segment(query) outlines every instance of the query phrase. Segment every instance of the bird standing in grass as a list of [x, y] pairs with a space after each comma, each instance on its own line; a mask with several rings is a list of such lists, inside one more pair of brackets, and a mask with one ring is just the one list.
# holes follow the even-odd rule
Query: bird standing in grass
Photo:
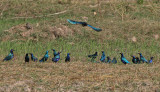
[[25, 62], [29, 62], [29, 57], [28, 52], [25, 57]]
[[137, 56], [136, 59], [137, 64], [140, 64], [140, 60]]
[[141, 53], [137, 53], [140, 55], [140, 61], [144, 62], [142, 63], [147, 62], [145, 63], [149, 62], [143, 57]]
[[85, 22], [81, 22], [75, 21], [68, 19], [67, 20], [68, 22], [72, 24], [80, 24], [84, 27], [85, 26], [87, 26], [98, 32], [101, 31], [103, 30], [99, 28], [96, 28], [90, 25]]
[[57, 53], [55, 49], [52, 49], [53, 51], [54, 58], [57, 54]]
[[148, 63], [152, 63], [153, 61], [153, 57], [151, 57]]
[[107, 63], [111, 63], [111, 60], [109, 56], [107, 58]]
[[117, 62], [116, 58], [114, 57], [112, 61], [113, 64], [116, 64]]
[[67, 53], [67, 55], [65, 59], [65, 62], [70, 62], [70, 53]]
[[3, 60], [3, 61], [7, 61], [12, 59], [13, 58], [14, 58], [13, 50], [14, 51], [16, 50], [11, 49], [9, 55], [8, 53], [8, 57], [7, 55]]
[[131, 56], [132, 58], [132, 62], [135, 64], [137, 64], [137, 60], [135, 56]]
[[37, 61], [39, 59], [37, 58], [31, 53], [30, 52], [32, 62], [33, 61]]
[[98, 55], [98, 53], [96, 51], [95, 54], [89, 55], [88, 56], [90, 59], [91, 57], [91, 62], [96, 62], [95, 59]]
[[121, 59], [122, 63], [126, 64], [130, 64], [130, 62], [124, 57], [123, 53], [119, 53], [121, 54]]
[[102, 51], [102, 55], [100, 60], [101, 62], [105, 62], [105, 57], [106, 59], [105, 53], [106, 52]]
[[49, 57], [48, 52], [50, 51], [46, 51], [45, 55], [44, 56], [41, 60], [38, 61], [42, 62], [47, 61]]
[[53, 63], [54, 62], [58, 62], [60, 59], [60, 53], [62, 52], [58, 52], [54, 57], [55, 58], [52, 58]]
[[95, 58], [99, 55], [98, 54], [96, 51], [95, 54], [89, 55], [87, 56], [91, 58]]

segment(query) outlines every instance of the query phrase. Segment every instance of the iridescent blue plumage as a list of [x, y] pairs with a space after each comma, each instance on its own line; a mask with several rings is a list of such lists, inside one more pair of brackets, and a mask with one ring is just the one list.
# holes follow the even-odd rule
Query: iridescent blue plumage
[[60, 53], [62, 52], [58, 52], [54, 57], [55, 58], [52, 58], [53, 63], [54, 62], [58, 62], [60, 59]]
[[14, 51], [16, 50], [11, 49], [9, 55], [8, 53], [8, 57], [7, 55], [3, 60], [3, 61], [7, 61], [12, 59], [13, 58], [14, 58], [13, 50]]
[[121, 54], [121, 59], [122, 63], [126, 64], [130, 64], [130, 62], [124, 57], [123, 53], [119, 53]]
[[46, 51], [46, 53], [42, 59], [40, 60], [39, 61], [39, 62], [43, 62], [48, 60], [49, 57], [48, 52], [50, 51]]
[[67, 53], [67, 55], [65, 59], [65, 62], [70, 62], [70, 53]]
[[105, 53], [106, 52], [102, 51], [102, 55], [100, 60], [101, 62], [105, 62], [105, 57], [106, 59]]
[[137, 60], [135, 56], [132, 56], [132, 62], [135, 64], [137, 64]]
[[103, 30], [99, 28], [96, 28], [88, 24], [87, 26], [92, 28], [94, 30], [98, 32]]
[[107, 58], [107, 63], [111, 63], [111, 60], [109, 56]]
[[153, 61], [153, 57], [151, 57], [148, 63], [152, 63]]
[[142, 63], [147, 62], [145, 63], [149, 62], [143, 57], [141, 53], [137, 53], [140, 55], [140, 61], [144, 62]]
[[114, 57], [112, 61], [112, 63], [116, 64], [117, 62], [116, 58]]
[[98, 32], [101, 31], [103, 30], [99, 28], [96, 28], [90, 25], [85, 22], [81, 22], [75, 21], [68, 19], [67, 20], [68, 22], [72, 24], [81, 24], [83, 26], [87, 26]]
[[31, 53], [30, 52], [32, 62], [33, 61], [37, 61], [39, 59], [37, 58]]
[[55, 49], [52, 49], [53, 51], [54, 58], [57, 54], [57, 53]]

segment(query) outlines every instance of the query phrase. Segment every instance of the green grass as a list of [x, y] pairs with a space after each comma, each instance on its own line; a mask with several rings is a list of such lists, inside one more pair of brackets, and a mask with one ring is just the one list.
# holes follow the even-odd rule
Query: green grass
[[[4, 1], [2, 0], [3, 4], [0, 8], [0, 11], [3, 11], [0, 21], [0, 50], [1, 60], [8, 54], [10, 49], [15, 49], [15, 59], [12, 61], [0, 63], [1, 74], [0, 79], [0, 90], [3, 91], [9, 90], [10, 91], [23, 91], [27, 90], [36, 91], [84, 91], [133, 91], [144, 91], [144, 89], [148, 89], [151, 91], [159, 90], [159, 73], [160, 43], [160, 38], [157, 39], [155, 35], [160, 36], [160, 28], [159, 24], [160, 20], [158, 3], [152, 3], [145, 2], [140, 5], [133, 3], [122, 2], [116, 3], [103, 3], [99, 6], [91, 8], [90, 5], [94, 5], [96, 1], [82, 4], [82, 2], [74, 1], [68, 3], [64, 0], [62, 4], [58, 4], [58, 1], [24, 1], [19, 0], [11, 1]], [[154, 64], [127, 65], [123, 65], [120, 60], [120, 52], [123, 52], [126, 58], [131, 62], [131, 55], [137, 56], [140, 51], [148, 60], [152, 55], [154, 58]], [[116, 57], [118, 61], [117, 65], [98, 63], [91, 63], [87, 57], [88, 54], [96, 53], [94, 52], [98, 50], [98, 56], [96, 60], [99, 61], [101, 53], [101, 51], [105, 51], [106, 55], [112, 57], [110, 58]], [[24, 64], [24, 57], [26, 53], [32, 53], [40, 59], [44, 55], [46, 50], [49, 50], [50, 59], [46, 63], [32, 62], [29, 64]], [[51, 33], [54, 27], [63, 27], [59, 25], [62, 25], [73, 31], [73, 35], [65, 37], [63, 35], [54, 39], [50, 39]], [[82, 27], [78, 25], [72, 25], [67, 22], [66, 19], [71, 19], [80, 21], [84, 21], [96, 27], [104, 29], [100, 32], [96, 32], [87, 27]], [[20, 33], [24, 31], [22, 27], [28, 22], [36, 32], [28, 36], [21, 36]], [[62, 51], [60, 62], [55, 64], [50, 61], [53, 56], [53, 53], [51, 49], [55, 48], [58, 51]], [[71, 63], [64, 63], [64, 58], [69, 51], [71, 54]], [[46, 17], [46, 15], [53, 14], [64, 10], [68, 10], [65, 13]], [[36, 40], [28, 39], [32, 37], [37, 37]], [[47, 34], [47, 37], [42, 37], [41, 34]], [[5, 40], [8, 36], [12, 36], [9, 40]], [[5, 32], [6, 30], [13, 31], [12, 33]], [[93, 9], [98, 14], [94, 15]], [[36, 16], [43, 16], [41, 17], [33, 18]], [[5, 5], [7, 8], [3, 9]], [[133, 40], [135, 36], [136, 41]], [[25, 16], [26, 18], [20, 18]], [[34, 17], [32, 18], [27, 18], [28, 17]], [[22, 38], [26, 40], [21, 40]]]

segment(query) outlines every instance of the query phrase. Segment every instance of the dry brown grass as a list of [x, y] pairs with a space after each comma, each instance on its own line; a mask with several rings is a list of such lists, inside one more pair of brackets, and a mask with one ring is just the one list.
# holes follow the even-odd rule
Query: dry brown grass
[[160, 65], [158, 64], [154, 64], [146, 65], [148, 64], [134, 65], [115, 65], [99, 63], [91, 63], [79, 61], [78, 62], [62, 63], [54, 63], [50, 62], [44, 63], [40, 63], [32, 62], [28, 64], [25, 64], [21, 62], [14, 61], [9, 63], [7, 62], [1, 63], [0, 80], [0, 86], [1, 84], [0, 90], [3, 91], [21, 92], [24, 91], [31, 92], [36, 91], [40, 92], [49, 91], [70, 91], [68, 92], [78, 91], [82, 92], [87, 91], [93, 92], [94, 91], [122, 91], [120, 92], [129, 91], [134, 91], [138, 92], [142, 91], [145, 92], [160, 91], [160, 83], [159, 79], [160, 75], [159, 70], [160, 72]]

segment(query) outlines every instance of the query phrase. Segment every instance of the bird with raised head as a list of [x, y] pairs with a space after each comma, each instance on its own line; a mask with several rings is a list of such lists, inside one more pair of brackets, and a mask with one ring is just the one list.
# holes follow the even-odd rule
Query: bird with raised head
[[121, 54], [121, 60], [123, 64], [130, 64], [130, 62], [124, 57], [123, 53], [119, 53]]
[[42, 59], [39, 60], [39, 62], [43, 62], [47, 61], [49, 57], [48, 52], [50, 51], [46, 51], [46, 52]]
[[29, 57], [28, 52], [25, 56], [25, 62], [29, 62]]
[[140, 55], [140, 62], [141, 60], [144, 64], [144, 62], [148, 63], [149, 62], [145, 59], [144, 55], [143, 57], [141, 53], [137, 53]]
[[70, 62], [70, 53], [67, 53], [67, 56], [65, 58], [65, 62]]

